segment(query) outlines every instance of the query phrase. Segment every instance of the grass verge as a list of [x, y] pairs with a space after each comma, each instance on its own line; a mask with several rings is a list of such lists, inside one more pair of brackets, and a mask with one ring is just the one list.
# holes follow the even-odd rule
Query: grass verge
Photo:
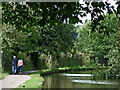
[[23, 88], [23, 84], [25, 85], [25, 88], [42, 88], [42, 86], [44, 79], [39, 75], [41, 74], [31, 74], [30, 73], [31, 79], [22, 84], [17, 88]]
[[8, 73], [4, 72], [0, 74], [0, 80], [1, 80], [8, 76], [10, 74]]
[[49, 74], [56, 73], [68, 72], [71, 71], [69, 72], [74, 71], [80, 71], [93, 70], [93, 68], [84, 66], [82, 67], [78, 66], [80, 67], [67, 67], [61, 68], [49, 69], [39, 70], [41, 71], [30, 73], [32, 74], [36, 74], [45, 75]]

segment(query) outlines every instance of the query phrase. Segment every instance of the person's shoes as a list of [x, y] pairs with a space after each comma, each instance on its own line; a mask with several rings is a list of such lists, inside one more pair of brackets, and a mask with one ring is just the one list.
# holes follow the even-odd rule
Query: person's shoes
[[21, 76], [21, 71], [20, 74]]

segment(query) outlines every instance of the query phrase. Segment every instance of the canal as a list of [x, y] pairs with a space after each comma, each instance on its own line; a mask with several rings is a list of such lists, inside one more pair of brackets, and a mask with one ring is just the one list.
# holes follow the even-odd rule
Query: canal
[[77, 72], [72, 72], [70, 73], [61, 73], [53, 74], [45, 76], [44, 77], [44, 81], [45, 79], [44, 84], [44, 88], [118, 88], [118, 81], [117, 79], [113, 80], [114, 79], [110, 80], [94, 80], [92, 75], [88, 73], [79, 72], [75, 73]]

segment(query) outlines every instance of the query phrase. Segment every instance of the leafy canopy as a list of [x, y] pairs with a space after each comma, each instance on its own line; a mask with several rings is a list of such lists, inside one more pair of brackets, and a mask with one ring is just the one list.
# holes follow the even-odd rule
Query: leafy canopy
[[115, 12], [117, 14], [119, 14], [120, 12], [120, 2], [115, 3], [118, 5], [117, 10], [107, 2], [94, 2], [90, 1], [92, 2], [85, 2], [85, 5], [82, 4], [78, 2], [21, 2], [10, 2], [12, 3], [7, 2], [3, 2], [2, 5], [3, 9], [2, 7], [3, 12], [2, 16], [2, 20], [4, 23], [8, 23], [15, 26], [18, 29], [25, 30], [26, 27], [40, 25], [38, 26], [43, 26], [49, 24], [53, 26], [56, 24], [58, 25], [62, 23], [65, 19], [67, 23], [68, 22], [67, 20], [69, 17], [69, 22], [70, 24], [74, 24], [78, 22], [82, 22], [83, 21], [78, 18], [79, 14], [82, 17], [86, 16], [87, 13], [90, 13], [93, 21], [94, 21], [92, 27], [94, 27], [95, 28], [98, 23], [99, 25], [99, 21], [103, 19], [102, 13], [103, 14], [106, 9], [109, 14]]

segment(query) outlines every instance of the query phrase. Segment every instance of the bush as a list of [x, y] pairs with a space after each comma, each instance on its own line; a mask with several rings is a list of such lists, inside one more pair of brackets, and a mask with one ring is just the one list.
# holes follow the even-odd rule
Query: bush
[[40, 70], [43, 69], [47, 69], [48, 68], [46, 64], [46, 57], [48, 57], [44, 54], [40, 54], [39, 56], [37, 65]]
[[57, 61], [59, 65], [59, 67], [68, 67], [81, 66], [83, 65], [82, 56], [79, 54], [75, 54], [74, 56], [67, 54], [62, 54], [61, 56]]

